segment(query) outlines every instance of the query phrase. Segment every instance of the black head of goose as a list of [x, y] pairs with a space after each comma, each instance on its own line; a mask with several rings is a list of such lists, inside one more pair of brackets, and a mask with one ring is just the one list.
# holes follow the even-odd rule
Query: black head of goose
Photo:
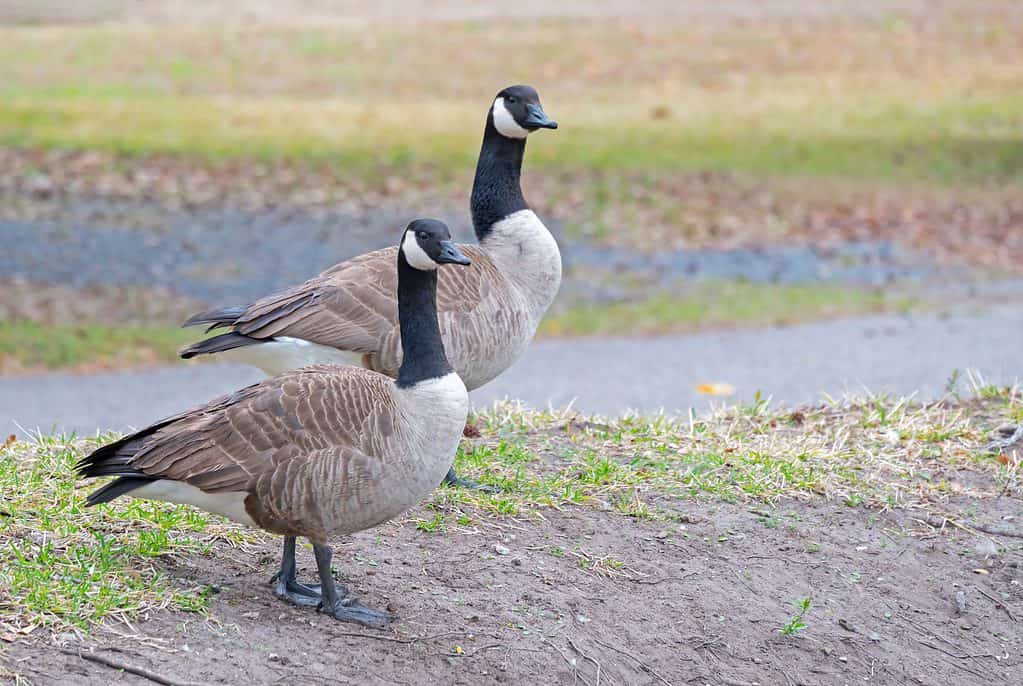
[[475, 232], [482, 244], [491, 232], [495, 224], [518, 212], [530, 209], [522, 193], [520, 179], [527, 135], [541, 128], [556, 129], [559, 125], [547, 116], [542, 107], [535, 89], [526, 85], [516, 85], [504, 89], [495, 97], [487, 116], [471, 197], [471, 212]]
[[[117, 477], [87, 498], [90, 506], [124, 495], [188, 504], [285, 536], [281, 566], [273, 581], [277, 595], [301, 605], [316, 606], [337, 619], [375, 626], [390, 620], [390, 616], [357, 603], [333, 579], [330, 569], [332, 553], [326, 538], [365, 529], [389, 520], [417, 503], [437, 485], [452, 463], [469, 407], [466, 389], [445, 355], [436, 312], [437, 268], [445, 264], [471, 264], [451, 239], [446, 225], [436, 220], [416, 220], [407, 227], [397, 251], [398, 313], [405, 357], [395, 380], [367, 369], [334, 365], [311, 366], [279, 375], [160, 422], [94, 451], [76, 465], [83, 477]], [[306, 536], [313, 544], [320, 585], [304, 585], [296, 579], [295, 537]]]
[[[470, 268], [441, 273], [437, 288], [440, 329], [449, 359], [469, 390], [481, 387], [508, 369], [527, 349], [544, 314], [560, 288], [562, 259], [555, 239], [522, 197], [520, 178], [526, 139], [530, 132], [558, 126], [544, 112], [535, 89], [528, 86], [512, 86], [499, 92], [488, 107], [470, 207], [479, 246], [459, 246], [474, 262]], [[245, 306], [215, 309], [192, 316], [184, 325], [207, 325], [209, 330], [225, 328], [229, 331], [200, 341], [181, 350], [183, 359], [212, 353], [259, 367], [269, 375], [312, 364], [335, 363], [366, 367], [396, 378], [402, 365], [397, 303], [394, 247], [354, 257], [297, 286], [267, 296]], [[450, 472], [444, 480], [450, 484], [470, 484]]]

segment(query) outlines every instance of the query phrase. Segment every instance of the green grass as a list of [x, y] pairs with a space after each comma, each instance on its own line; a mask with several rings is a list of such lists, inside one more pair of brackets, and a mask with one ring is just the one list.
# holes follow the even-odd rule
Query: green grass
[[550, 315], [541, 323], [540, 334], [547, 336], [646, 335], [735, 326], [752, 326], [803, 321], [845, 315], [851, 315], [882, 311], [904, 310], [913, 304], [908, 298], [894, 298], [881, 292], [824, 285], [779, 285], [736, 282], [718, 282], [699, 287], [686, 295], [678, 296], [663, 294], [637, 301], [606, 305], [580, 305]]
[[108, 150], [130, 154], [163, 153], [200, 157], [320, 160], [361, 172], [396, 165], [430, 165], [452, 174], [472, 169], [488, 99], [502, 86], [515, 81], [536, 84], [561, 130], [539, 134], [529, 153], [529, 165], [552, 170], [728, 170], [755, 174], [962, 183], [1023, 179], [1023, 55], [1011, 29], [984, 12], [969, 16], [887, 26], [851, 19], [799, 25], [782, 21], [696, 26], [670, 21], [623, 26], [619, 21], [570, 19], [521, 22], [510, 32], [504, 22], [436, 22], [427, 33], [401, 25], [373, 24], [362, 28], [275, 26], [224, 29], [168, 24], [157, 27], [127, 25], [0, 29], [0, 143], [7, 145]]
[[[1023, 402], [1019, 389], [1000, 389], [982, 396], [924, 404], [884, 397], [828, 403], [795, 411], [763, 402], [723, 409], [707, 416], [677, 419], [661, 416], [588, 417], [572, 412], [536, 412], [506, 402], [477, 416], [483, 438], [462, 442], [455, 460], [460, 473], [506, 490], [498, 495], [443, 487], [399, 523], [429, 536], [455, 535], [489, 518], [541, 517], [544, 508], [596, 508], [629, 518], [677, 521], [677, 504], [684, 500], [755, 503], [768, 508], [787, 500], [846, 502], [855, 499], [858, 507], [915, 509], [932, 514], [944, 511], [950, 497], [1019, 498], [1023, 493], [1021, 463], [1001, 460], [986, 449], [994, 428], [1018, 411]], [[131, 618], [156, 608], [171, 607], [190, 612], [206, 612], [213, 589], [182, 584], [161, 571], [160, 557], [215, 554], [217, 541], [254, 542], [255, 533], [189, 507], [125, 499], [94, 508], [84, 508], [84, 496], [98, 484], [78, 485], [73, 472], [74, 462], [105, 440], [45, 436], [33, 441], [22, 440], [0, 447], [0, 603], [5, 607], [4, 630], [22, 636], [36, 626], [83, 632], [108, 618]], [[623, 573], [623, 561], [551, 547], [550, 555], [574, 555], [583, 569], [609, 577]]]
[[0, 369], [63, 369], [93, 366], [112, 367], [155, 362], [170, 362], [176, 359], [176, 352], [179, 347], [197, 338], [195, 332], [169, 326], [101, 325], [63, 326], [45, 325], [23, 320], [0, 323]]
[[[775, 504], [790, 497], [810, 501], [822, 498], [855, 506], [941, 510], [950, 496], [996, 497], [1002, 492], [1023, 495], [1023, 463], [1001, 460], [986, 450], [993, 426], [1016, 413], [1023, 401], [1018, 389], [1001, 389], [995, 398], [919, 404], [888, 396], [828, 403], [812, 408], [773, 408], [765, 401], [723, 409], [707, 417], [684, 419], [635, 415], [605, 419], [570, 413], [528, 411], [509, 403], [479, 416], [486, 429], [483, 440], [463, 445], [455, 461], [458, 472], [506, 492], [492, 495], [447, 488], [435, 493], [434, 508], [443, 503], [448, 512], [443, 521], [433, 512], [429, 527], [440, 528], [467, 514], [476, 519], [480, 510], [495, 516], [524, 516], [547, 507], [591, 506], [636, 518], [672, 519], [675, 501], [688, 499]], [[980, 482], [958, 480], [960, 470], [983, 475]]]
[[[1023, 97], [1010, 96], [978, 102], [934, 102], [923, 108], [885, 102], [819, 108], [808, 112], [766, 111], [753, 121], [725, 115], [658, 121], [649, 120], [644, 109], [597, 108], [597, 113], [566, 106], [558, 116], [565, 124], [557, 133], [541, 133], [530, 147], [529, 164], [540, 169], [563, 170], [578, 168], [606, 171], [665, 170], [669, 171], [726, 170], [762, 175], [814, 176], [949, 183], [1023, 180], [1023, 140], [1015, 133], [1023, 123]], [[135, 98], [124, 100], [52, 95], [4, 99], [0, 104], [0, 145], [50, 148], [95, 149], [128, 154], [168, 153], [217, 160], [226, 158], [293, 159], [341, 165], [363, 173], [400, 165], [429, 165], [448, 175], [472, 167], [479, 144], [479, 103], [427, 105], [410, 127], [405, 119], [410, 108], [423, 110], [422, 104], [386, 102], [371, 106], [333, 102], [270, 100], [217, 100], [194, 98]]]
[[812, 604], [812, 598], [808, 596], [792, 601], [795, 611], [791, 618], [778, 631], [788, 637], [794, 637], [798, 636], [807, 628], [807, 624], [803, 621]]
[[128, 499], [86, 510], [83, 490], [78, 490], [72, 470], [77, 459], [100, 441], [43, 436], [36, 442], [19, 441], [0, 450], [0, 603], [5, 607], [4, 620], [7, 631], [27, 630], [41, 626], [81, 631], [107, 617], [129, 617], [159, 607], [175, 607], [187, 611], [204, 612], [208, 604], [209, 589], [184, 586], [164, 576], [156, 562], [166, 555], [194, 555], [208, 553], [215, 536], [227, 536], [229, 540], [240, 540], [241, 530], [226, 526], [193, 508]]

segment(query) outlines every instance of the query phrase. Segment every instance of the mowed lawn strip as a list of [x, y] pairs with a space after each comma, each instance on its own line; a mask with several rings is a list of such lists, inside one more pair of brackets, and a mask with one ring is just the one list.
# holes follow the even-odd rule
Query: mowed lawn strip
[[120, 24], [0, 28], [0, 141], [8, 145], [173, 153], [188, 156], [323, 159], [366, 173], [382, 165], [434, 164], [453, 172], [473, 163], [488, 98], [509, 81], [537, 85], [548, 111], [563, 122], [562, 130], [529, 149], [530, 164], [552, 169], [647, 170], [730, 170], [765, 175], [830, 176], [944, 183], [1018, 181], [1023, 173], [1022, 117], [1023, 55], [1015, 13], [961, 9], [957, 15], [938, 13], [926, 21], [893, 15], [890, 21], [841, 16], [800, 24], [778, 20], [713, 22], [699, 27], [679, 22], [555, 19], [519, 21], [435, 22], [427, 32], [406, 25], [242, 27]]

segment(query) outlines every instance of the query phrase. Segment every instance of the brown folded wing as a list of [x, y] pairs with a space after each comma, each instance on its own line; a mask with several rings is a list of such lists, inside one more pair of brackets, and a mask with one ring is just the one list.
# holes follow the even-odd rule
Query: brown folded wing
[[280, 532], [320, 537], [328, 527], [321, 508], [325, 501], [314, 492], [319, 488], [334, 488], [334, 497], [357, 498], [359, 489], [387, 466], [379, 464], [394, 433], [396, 416], [388, 378], [359, 368], [315, 366], [285, 373], [180, 415], [126, 449], [133, 453], [128, 466], [148, 476], [184, 482], [210, 493], [234, 491], [251, 493], [245, 507], [261, 527]]
[[[299, 286], [268, 296], [250, 305], [234, 323], [233, 331], [256, 338], [292, 337], [345, 350], [366, 353], [379, 352], [398, 335], [397, 301], [396, 246], [366, 254], [340, 264]], [[441, 269], [439, 273], [437, 304], [442, 320], [445, 314], [472, 313], [488, 295], [497, 279], [503, 279], [490, 259], [477, 246], [459, 246], [473, 262], [467, 268]]]

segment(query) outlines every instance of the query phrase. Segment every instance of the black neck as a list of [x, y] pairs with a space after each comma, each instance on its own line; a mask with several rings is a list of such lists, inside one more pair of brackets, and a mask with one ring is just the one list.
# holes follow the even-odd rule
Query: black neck
[[520, 187], [520, 176], [525, 147], [525, 139], [516, 139], [503, 136], [494, 127], [492, 113], [489, 113], [486, 125], [471, 196], [471, 211], [474, 228], [478, 240], [483, 241], [491, 231], [493, 224], [515, 212], [528, 208]]
[[398, 277], [398, 311], [403, 357], [397, 380], [398, 387], [408, 387], [427, 379], [438, 378], [450, 373], [452, 369], [446, 357], [438, 323], [436, 303], [437, 274], [435, 270], [425, 271], [412, 268], [406, 260], [403, 251], [399, 248], [397, 269]]

